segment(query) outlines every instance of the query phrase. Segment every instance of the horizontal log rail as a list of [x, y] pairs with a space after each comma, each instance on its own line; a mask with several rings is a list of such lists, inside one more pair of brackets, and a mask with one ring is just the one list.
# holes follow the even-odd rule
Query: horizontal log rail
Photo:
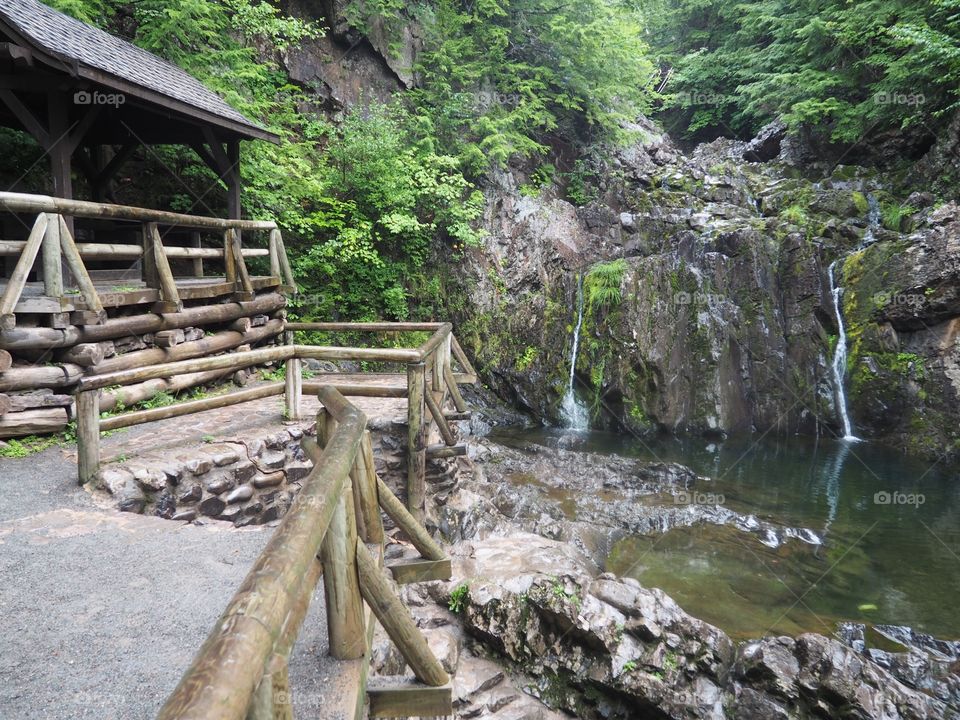
[[[331, 655], [338, 660], [351, 661], [368, 655], [370, 633], [366, 630], [362, 602], [366, 602], [423, 685], [441, 688], [450, 680], [399, 597], [388, 574], [368, 547], [370, 528], [360, 537], [354, 519], [353, 504], [386, 508], [431, 560], [447, 561], [441, 549], [386, 488], [365, 456], [369, 441], [365, 415], [331, 386], [321, 386], [317, 393], [323, 407], [317, 416], [318, 443], [304, 440], [304, 450], [314, 464], [293, 504], [159, 713], [160, 720], [257, 720], [292, 717], [288, 688], [288, 657], [319, 581], [323, 577]], [[443, 714], [450, 714], [449, 692], [430, 693], [432, 709], [440, 696]], [[380, 523], [379, 512], [363, 515], [365, 522]], [[382, 551], [382, 526], [377, 543]]]
[[[26, 241], [0, 240], [0, 255], [18, 258], [0, 298], [0, 332], [16, 329], [17, 312], [46, 315], [52, 329], [66, 329], [72, 324], [91, 326], [107, 323], [107, 314], [84, 260], [140, 263], [138, 270], [146, 287], [159, 293], [152, 309], [154, 313], [181, 313], [184, 309], [179, 286], [170, 261], [187, 261], [192, 263], [190, 279], [204, 279], [204, 260], [222, 261], [224, 280], [210, 281], [227, 286], [227, 293], [242, 301], [254, 300], [256, 286], [247, 269], [246, 259], [260, 257], [269, 258], [270, 276], [284, 291], [293, 290], [296, 285], [280, 231], [275, 222], [212, 218], [148, 209], [0, 191], [0, 211], [36, 214], [36, 220]], [[137, 224], [140, 243], [75, 242], [72, 222], [76, 219], [97, 220], [107, 219]], [[36, 265], [38, 278], [43, 282], [43, 295], [20, 303], [28, 277]], [[270, 233], [265, 248], [244, 248], [240, 237], [242, 231]], [[174, 228], [190, 231], [190, 246], [165, 244], [164, 236]], [[201, 231], [220, 233], [215, 247], [202, 247]], [[67, 291], [74, 284], [83, 303], [76, 303]], [[77, 309], [72, 317], [64, 308]]]
[[[81, 257], [105, 259], [138, 259], [143, 257], [144, 253], [142, 246], [132, 244], [110, 243], [75, 243]], [[164, 251], [168, 258], [175, 259], [223, 259], [224, 251], [219, 248], [165, 246]], [[19, 256], [27, 245], [26, 241], [14, 241], [0, 240], [0, 256]], [[269, 250], [264, 248], [243, 248], [242, 253], [245, 258], [269, 256]]]
[[[199, 341], [210, 352], [227, 350], [253, 337], [266, 339], [282, 331], [286, 344], [199, 358], [189, 345], [132, 353], [130, 363], [122, 356], [107, 362], [115, 370], [82, 376], [83, 367], [77, 366], [73, 381], [77, 383], [78, 474], [81, 485], [100, 478], [100, 433], [283, 394], [286, 419], [300, 420], [303, 391], [314, 393], [332, 385], [341, 395], [354, 396], [407, 398], [408, 466], [407, 489], [408, 509], [414, 519], [421, 520], [425, 499], [426, 460], [462, 456], [451, 420], [469, 417], [457, 383], [474, 381], [469, 373], [454, 373], [452, 365], [454, 337], [450, 323], [429, 323], [435, 330], [429, 339], [417, 348], [378, 348], [295, 345], [292, 327], [312, 327], [320, 323], [287, 323], [275, 319], [262, 328], [245, 333], [229, 331]], [[187, 387], [267, 363], [283, 363], [286, 369], [284, 382], [258, 386], [211, 397], [101, 418], [101, 410], [141, 400], [160, 389]], [[406, 364], [405, 381], [400, 386], [369, 384], [353, 381], [338, 382], [334, 376], [321, 381], [303, 380], [300, 363], [306, 359], [339, 360], [371, 360]], [[389, 328], [398, 332], [422, 331], [422, 323], [365, 323], [366, 327]], [[428, 445], [429, 419], [433, 420], [448, 452]], [[49, 382], [62, 382], [62, 373], [54, 367]], [[442, 409], [449, 398], [456, 412], [447, 413]], [[0, 374], [0, 391], [4, 388], [4, 375]], [[140, 361], [157, 363], [140, 366]], [[168, 357], [170, 362], [155, 362]]]
[[141, 222], [155, 222], [163, 225], [194, 229], [225, 230], [231, 228], [246, 230], [272, 230], [278, 228], [274, 221], [256, 221], [205, 217], [152, 209], [67, 199], [48, 196], [8, 192], [0, 192], [0, 210], [19, 213], [46, 213], [61, 214], [79, 218], [96, 219], [111, 219]]

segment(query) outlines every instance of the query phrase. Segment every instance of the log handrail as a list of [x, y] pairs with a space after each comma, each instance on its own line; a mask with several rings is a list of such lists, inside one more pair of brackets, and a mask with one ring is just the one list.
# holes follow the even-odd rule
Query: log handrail
[[0, 192], [0, 210], [24, 213], [47, 213], [64, 214], [85, 219], [115, 219], [139, 222], [155, 222], [163, 225], [195, 229], [225, 230], [232, 228], [243, 230], [277, 230], [277, 224], [272, 221], [261, 221], [214, 218], [136, 207], [59, 198], [50, 196], [8, 192]]
[[[206, 357], [195, 357], [80, 377], [77, 386], [78, 475], [81, 484], [97, 480], [100, 474], [100, 432], [182, 416], [280, 394], [284, 396], [284, 413], [287, 420], [300, 420], [302, 391], [318, 391], [332, 383], [303, 382], [300, 362], [305, 359], [381, 361], [406, 364], [406, 388], [381, 388], [353, 383], [334, 383], [338, 391], [351, 395], [407, 398], [407, 441], [408, 461], [407, 496], [410, 513], [418, 520], [422, 519], [426, 488], [425, 483], [426, 462], [429, 457], [455, 457], [457, 453], [438, 454], [435, 448], [428, 454], [428, 425], [431, 417], [446, 446], [456, 450], [456, 433], [448, 421], [466, 413], [466, 406], [456, 384], [462, 381], [472, 382], [471, 375], [454, 375], [451, 364], [455, 340], [450, 323], [431, 323], [436, 329], [429, 339], [417, 348], [376, 348], [294, 345], [294, 333], [290, 326], [316, 325], [289, 323], [283, 331], [285, 344], [281, 345]], [[121, 388], [136, 384], [140, 387], [153, 381], [168, 381], [177, 376], [217, 376], [271, 362], [283, 362], [286, 367], [284, 383], [245, 389], [218, 396], [100, 419], [101, 393], [105, 388]], [[420, 331], [420, 327], [410, 328], [411, 324], [367, 323], [378, 328], [390, 327], [399, 332]], [[442, 409], [448, 397], [458, 412], [448, 417]], [[106, 407], [114, 407], [117, 390], [103, 400]]]
[[[356, 532], [351, 503], [363, 501], [348, 479], [358, 472], [369, 493], [416, 538], [416, 545], [434, 560], [444, 558], [443, 552], [379, 479], [364, 454], [369, 441], [365, 415], [332, 387], [324, 385], [317, 390], [323, 407], [317, 416], [318, 437], [323, 447], [305, 439], [304, 449], [314, 465], [289, 510], [159, 713], [159, 720], [193, 720], [291, 717], [287, 697], [274, 698], [274, 688], [286, 689], [288, 656], [321, 575], [318, 554], [328, 563], [340, 563], [335, 573], [332, 566], [322, 574], [328, 607], [327, 622], [333, 657], [347, 659], [364, 655], [365, 645], [356, 652], [339, 655], [332, 639], [338, 635], [355, 640], [368, 637], [358, 612], [364, 599], [421, 682], [436, 687], [449, 683], [449, 678], [400, 600], [384, 572]], [[330, 613], [331, 597], [349, 610], [343, 613]], [[351, 625], [346, 615], [360, 618]]]
[[243, 582], [158, 716], [162, 720], [206, 720], [210, 718], [243, 718], [291, 613], [302, 601], [301, 592], [313, 592], [313, 587], [304, 588], [301, 582], [318, 554], [348, 481], [366, 426], [366, 417], [332, 388], [320, 388], [319, 395], [321, 402], [337, 408], [337, 427], [285, 516]]

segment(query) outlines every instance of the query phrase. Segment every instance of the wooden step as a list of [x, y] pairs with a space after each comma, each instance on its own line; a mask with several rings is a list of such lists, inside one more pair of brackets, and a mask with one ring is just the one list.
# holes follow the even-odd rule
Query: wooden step
[[426, 458], [429, 459], [459, 457], [467, 455], [467, 449], [466, 445], [459, 445], [449, 446], [441, 444], [428, 446], [426, 449]]
[[461, 413], [452, 411], [444, 413], [444, 419], [451, 421], [461, 421], [470, 420], [472, 416], [472, 412], [468, 411]]
[[452, 688], [450, 684], [437, 687], [431, 687], [412, 678], [388, 676], [377, 676], [368, 678], [367, 695], [369, 702], [369, 718], [430, 717], [448, 716], [453, 714], [452, 701]]
[[451, 562], [449, 558], [441, 560], [426, 560], [422, 559], [398, 561], [387, 565], [393, 576], [394, 581], [400, 584], [405, 584], [438, 580], [449, 580], [451, 576]]

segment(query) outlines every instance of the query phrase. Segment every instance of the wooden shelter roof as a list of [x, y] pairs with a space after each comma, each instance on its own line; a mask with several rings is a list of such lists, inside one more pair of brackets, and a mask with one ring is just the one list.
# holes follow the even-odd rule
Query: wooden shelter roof
[[[237, 139], [256, 138], [275, 141], [277, 137], [246, 117], [184, 70], [128, 42], [50, 8], [38, 0], [0, 0], [0, 31], [10, 39], [4, 48], [8, 54], [33, 66], [43, 65], [46, 71], [69, 76], [124, 95], [127, 99], [126, 112], [161, 112], [172, 120], [184, 120], [216, 127]], [[164, 141], [162, 130], [151, 134], [147, 142]]]

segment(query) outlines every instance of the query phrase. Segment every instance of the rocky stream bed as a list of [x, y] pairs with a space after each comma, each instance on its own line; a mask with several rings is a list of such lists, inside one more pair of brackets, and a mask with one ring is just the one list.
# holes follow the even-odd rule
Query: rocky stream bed
[[[457, 717], [534, 718], [727, 718], [767, 720], [822, 718], [960, 718], [960, 642], [939, 640], [900, 626], [841, 623], [830, 632], [736, 640], [720, 629], [690, 615], [661, 590], [604, 571], [604, 559], [618, 536], [709, 523], [769, 544], [820, 544], [820, 535], [810, 528], [789, 527], [717, 506], [684, 500], [694, 494], [710, 495], [713, 480], [677, 463], [652, 463], [560, 448], [508, 447], [481, 438], [471, 444], [471, 458], [432, 468], [433, 503], [428, 519], [450, 543], [455, 573], [452, 581], [404, 587], [405, 598], [447, 668], [456, 671], [454, 698]], [[375, 649], [374, 671], [392, 675], [403, 671], [403, 662], [383, 637]]]

